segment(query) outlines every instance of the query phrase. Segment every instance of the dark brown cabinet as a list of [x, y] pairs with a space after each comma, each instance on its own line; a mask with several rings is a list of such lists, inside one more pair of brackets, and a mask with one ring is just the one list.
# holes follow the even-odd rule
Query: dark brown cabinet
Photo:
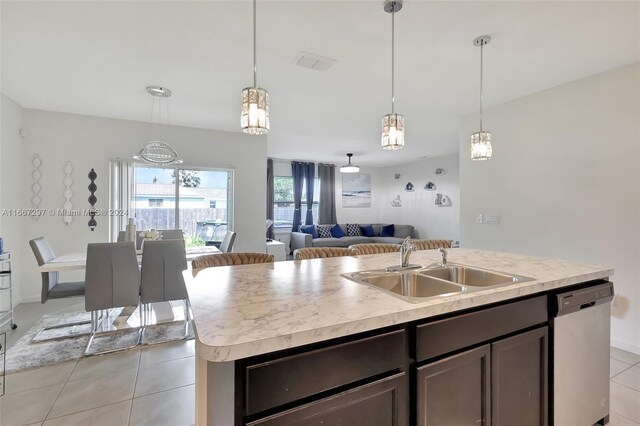
[[490, 425], [497, 426], [545, 426], [548, 422], [547, 406], [548, 398], [547, 386], [548, 338], [548, 327], [544, 326], [433, 362], [417, 368], [416, 405], [418, 426]]
[[287, 425], [310, 426], [314, 425], [349, 426], [359, 425], [376, 426], [408, 426], [408, 386], [406, 374], [402, 372], [349, 390], [327, 398], [323, 399], [249, 423], [248, 426], [275, 426]]
[[492, 425], [497, 426], [507, 426], [516, 424], [520, 426], [542, 426], [548, 424], [547, 405], [548, 400], [547, 383], [547, 358], [548, 338], [547, 327], [543, 327], [492, 343], [491, 353], [492, 399]]
[[417, 424], [421, 426], [430, 425], [445, 425], [449, 426], [466, 425], [483, 425], [490, 416], [491, 399], [490, 380], [490, 344], [446, 358], [436, 362], [417, 368], [417, 393], [416, 397], [417, 415]]
[[236, 426], [313, 425], [350, 426], [449, 426], [546, 426], [548, 422], [548, 325], [547, 294], [531, 297], [423, 321], [414, 322], [269, 355], [247, 358], [236, 363]]

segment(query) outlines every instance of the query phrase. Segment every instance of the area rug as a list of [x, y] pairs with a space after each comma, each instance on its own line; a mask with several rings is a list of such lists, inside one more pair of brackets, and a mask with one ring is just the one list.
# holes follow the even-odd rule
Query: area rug
[[[6, 350], [5, 370], [6, 374], [14, 373], [30, 369], [79, 359], [84, 357], [85, 348], [90, 336], [86, 334], [79, 336], [39, 342], [31, 342], [32, 338], [44, 327], [68, 323], [84, 321], [90, 321], [90, 312], [77, 312], [60, 315], [45, 315], [13, 345]], [[113, 315], [105, 322], [110, 330], [117, 329], [122, 331], [117, 333], [95, 338], [91, 348], [92, 352], [126, 347], [134, 344], [138, 337], [135, 327], [139, 326], [139, 309], [128, 313], [125, 308], [120, 312]], [[147, 326], [144, 339], [152, 342], [178, 338], [184, 335], [184, 322], [170, 322]], [[63, 335], [68, 336], [71, 332], [70, 327], [41, 334], [38, 338], [45, 338]], [[90, 331], [90, 324], [74, 327], [73, 334]], [[193, 327], [190, 322], [188, 339], [194, 339]], [[131, 350], [139, 349], [144, 346], [138, 346]]]

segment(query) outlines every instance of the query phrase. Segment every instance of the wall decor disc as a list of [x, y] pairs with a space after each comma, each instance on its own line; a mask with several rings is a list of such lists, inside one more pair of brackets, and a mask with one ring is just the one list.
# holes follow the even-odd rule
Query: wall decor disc
[[73, 183], [72, 175], [73, 169], [72, 164], [68, 161], [64, 164], [63, 169], [65, 176], [63, 180], [65, 187], [63, 194], [65, 201], [63, 205], [64, 214], [62, 218], [64, 224], [68, 226], [72, 223], [73, 216], [71, 215], [72, 205], [71, 199], [73, 194], [71, 187]]

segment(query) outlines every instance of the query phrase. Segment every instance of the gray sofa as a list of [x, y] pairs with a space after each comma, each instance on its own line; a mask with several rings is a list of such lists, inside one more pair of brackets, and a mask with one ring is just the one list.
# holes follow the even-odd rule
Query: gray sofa
[[[358, 236], [347, 236], [339, 238], [312, 238], [312, 235], [300, 232], [291, 232], [291, 251], [301, 248], [310, 247], [348, 247], [353, 244], [370, 243], [400, 244], [408, 236], [413, 236], [415, 228], [411, 225], [402, 225], [394, 224], [394, 237], [379, 237], [382, 226], [387, 224], [372, 224], [375, 236], [374, 237]], [[339, 224], [346, 235], [347, 229], [346, 224]], [[363, 226], [370, 225], [367, 223], [362, 223]]]

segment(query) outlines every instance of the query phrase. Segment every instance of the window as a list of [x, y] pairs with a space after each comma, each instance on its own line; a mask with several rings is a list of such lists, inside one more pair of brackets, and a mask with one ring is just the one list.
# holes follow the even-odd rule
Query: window
[[[293, 216], [295, 209], [293, 191], [293, 178], [289, 176], [274, 176], [274, 226], [277, 228], [291, 228], [293, 223]], [[314, 224], [317, 224], [318, 214], [319, 186], [319, 180], [314, 178], [314, 198], [312, 208]], [[306, 180], [304, 181], [302, 193], [302, 222], [304, 223], [306, 212]]]
[[232, 172], [227, 170], [187, 169], [164, 167], [156, 167], [135, 163], [133, 171], [133, 188], [131, 192], [131, 207], [135, 216], [137, 230], [152, 229], [182, 229], [185, 233], [186, 246], [198, 246], [211, 245], [222, 240], [227, 229], [232, 229]]

